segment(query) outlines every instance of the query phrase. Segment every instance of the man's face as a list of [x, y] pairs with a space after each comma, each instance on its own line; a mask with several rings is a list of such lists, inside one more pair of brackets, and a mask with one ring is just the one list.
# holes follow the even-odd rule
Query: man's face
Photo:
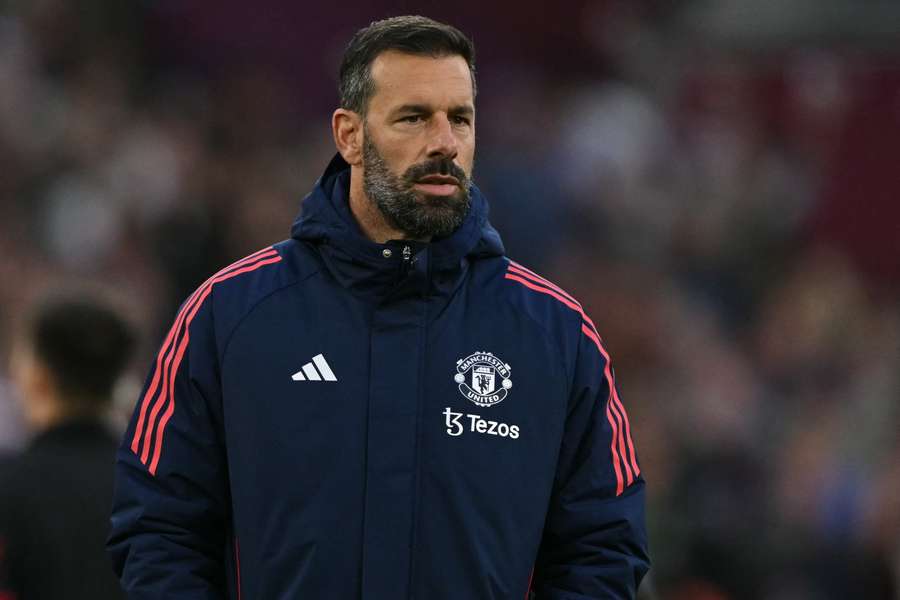
[[435, 58], [389, 51], [378, 56], [370, 67], [376, 90], [370, 101], [363, 129], [363, 183], [365, 192], [393, 227], [416, 239], [447, 236], [459, 226], [467, 214], [475, 145], [474, 106], [471, 77], [466, 61], [460, 55]]

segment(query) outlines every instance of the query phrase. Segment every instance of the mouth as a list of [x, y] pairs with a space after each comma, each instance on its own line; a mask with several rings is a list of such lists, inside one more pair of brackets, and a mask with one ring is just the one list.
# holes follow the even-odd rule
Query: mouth
[[455, 177], [440, 175], [428, 175], [416, 181], [415, 186], [418, 190], [431, 195], [440, 196], [444, 196], [451, 195], [457, 191], [459, 187], [459, 182]]

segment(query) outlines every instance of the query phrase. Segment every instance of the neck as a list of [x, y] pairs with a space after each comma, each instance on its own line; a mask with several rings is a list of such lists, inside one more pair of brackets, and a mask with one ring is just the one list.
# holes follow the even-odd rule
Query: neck
[[36, 432], [43, 432], [71, 420], [83, 418], [100, 418], [103, 413], [96, 408], [99, 404], [94, 402], [80, 401], [69, 404], [61, 401], [50, 401], [33, 407], [27, 417], [31, 429]]

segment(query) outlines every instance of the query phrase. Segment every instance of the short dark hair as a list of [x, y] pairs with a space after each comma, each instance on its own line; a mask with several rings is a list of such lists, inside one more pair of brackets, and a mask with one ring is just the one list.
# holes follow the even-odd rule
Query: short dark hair
[[383, 52], [393, 50], [409, 54], [438, 57], [459, 55], [466, 60], [471, 74], [473, 98], [476, 90], [474, 61], [475, 51], [472, 41], [455, 27], [421, 16], [400, 16], [374, 22], [360, 30], [353, 36], [344, 53], [340, 68], [339, 90], [342, 108], [365, 115], [369, 101], [375, 92], [375, 84], [371, 76], [371, 63]]
[[42, 300], [31, 313], [25, 334], [34, 357], [52, 372], [59, 391], [65, 400], [76, 402], [88, 401], [105, 404], [111, 399], [113, 388], [130, 359], [136, 343], [136, 337], [130, 324], [116, 311], [102, 300], [86, 295], [59, 295]]

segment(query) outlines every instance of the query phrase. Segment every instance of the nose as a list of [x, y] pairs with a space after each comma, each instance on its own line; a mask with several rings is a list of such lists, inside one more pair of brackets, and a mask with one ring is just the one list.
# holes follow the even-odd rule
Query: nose
[[457, 156], [459, 149], [457, 139], [448, 116], [444, 114], [439, 114], [433, 119], [430, 127], [427, 154], [429, 158], [448, 158], [453, 159]]

